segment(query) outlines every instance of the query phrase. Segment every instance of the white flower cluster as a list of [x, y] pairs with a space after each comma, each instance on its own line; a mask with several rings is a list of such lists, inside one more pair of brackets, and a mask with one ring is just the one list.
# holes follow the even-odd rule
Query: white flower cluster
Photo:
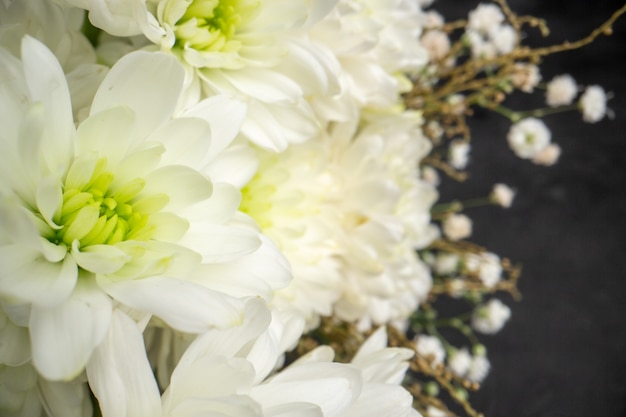
[[412, 85], [405, 74], [420, 70], [427, 63], [427, 53], [417, 40], [426, 17], [414, 1], [152, 0], [143, 1], [11, 0], [0, 3], [0, 144], [6, 162], [0, 170], [0, 414], [14, 416], [91, 416], [93, 394], [103, 417], [229, 415], [417, 416], [410, 395], [401, 385], [412, 350], [388, 348], [383, 327], [375, 333], [349, 365], [332, 363], [332, 350], [323, 346], [277, 373], [283, 354], [324, 316], [334, 316], [367, 327], [389, 324], [403, 325], [431, 289], [431, 275], [416, 253], [438, 236], [429, 211], [437, 196], [434, 187], [421, 179], [418, 163], [431, 149], [422, 134], [419, 113], [403, 112], [401, 94]]

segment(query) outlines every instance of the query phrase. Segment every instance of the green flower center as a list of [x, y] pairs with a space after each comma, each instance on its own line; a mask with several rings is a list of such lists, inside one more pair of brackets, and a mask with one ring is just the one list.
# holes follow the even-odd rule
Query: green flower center
[[168, 203], [169, 199], [165, 194], [146, 196], [140, 195], [145, 186], [145, 180], [137, 178], [122, 185], [114, 185], [114, 175], [106, 169], [107, 162], [105, 158], [94, 161], [87, 158], [77, 158], [68, 171], [63, 190], [63, 202], [61, 210], [55, 217], [55, 222], [62, 227], [55, 232], [51, 241], [57, 244], [64, 243], [69, 246], [77, 239], [80, 247], [105, 244], [109, 245], [128, 240], [148, 240], [154, 235], [155, 227], [150, 221], [150, 214], [160, 210]]
[[260, 0], [193, 0], [182, 17], [176, 23], [174, 30], [176, 37], [175, 48], [185, 49], [192, 48], [200, 51], [213, 52], [237, 52], [241, 47], [241, 42], [233, 38], [238, 28], [244, 20], [250, 17], [260, 4]]

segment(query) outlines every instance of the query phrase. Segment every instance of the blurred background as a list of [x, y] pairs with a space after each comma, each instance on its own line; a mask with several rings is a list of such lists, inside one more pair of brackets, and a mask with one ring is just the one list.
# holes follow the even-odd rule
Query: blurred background
[[[612, 37], [601, 37], [592, 45], [546, 58], [541, 67], [543, 81], [549, 81], [556, 75], [568, 73], [581, 85], [599, 84], [615, 96], [608, 102], [616, 117], [593, 124], [583, 123], [580, 113], [569, 113], [543, 118], [552, 131], [553, 140], [563, 148], [560, 160], [554, 167], [540, 167], [515, 157], [505, 142], [510, 123], [495, 113], [479, 112], [471, 120], [472, 136], [480, 139], [472, 142], [472, 161], [469, 166], [470, 179], [462, 186], [448, 180], [442, 187], [441, 201], [487, 195], [495, 182], [504, 182], [518, 191], [513, 207], [507, 210], [496, 207], [470, 209], [466, 212], [474, 221], [473, 241], [504, 257], [523, 264], [523, 274], [519, 286], [524, 298], [518, 303], [505, 296], [502, 300], [513, 309], [512, 318], [499, 334], [483, 338], [488, 349], [492, 370], [479, 393], [472, 394], [472, 404], [488, 417], [551, 417], [626, 416], [626, 16], [615, 25]], [[552, 32], [547, 39], [528, 28], [525, 43], [533, 47], [582, 39], [623, 5], [623, 1], [595, 0], [510, 0], [509, 5], [519, 14], [528, 14], [545, 18]], [[465, 15], [480, 2], [467, 0], [436, 0], [432, 6], [450, 20]], [[514, 96], [508, 103], [514, 110], [542, 107], [543, 93], [531, 95]]]

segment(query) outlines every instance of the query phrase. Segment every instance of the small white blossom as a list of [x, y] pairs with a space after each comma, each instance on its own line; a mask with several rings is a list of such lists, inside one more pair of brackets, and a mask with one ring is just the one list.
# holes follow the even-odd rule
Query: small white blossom
[[483, 355], [475, 355], [469, 368], [466, 378], [473, 382], [482, 382], [489, 372], [490, 368], [490, 363], [487, 357]]
[[603, 88], [597, 85], [588, 86], [579, 101], [579, 105], [583, 113], [583, 120], [588, 123], [594, 123], [600, 121], [606, 115], [607, 109], [606, 105], [607, 101], [607, 96]]
[[486, 304], [476, 309], [472, 317], [472, 327], [477, 331], [484, 334], [494, 334], [501, 330], [504, 325], [511, 315], [511, 311], [509, 307], [504, 304], [498, 299], [492, 299]]
[[443, 223], [443, 232], [445, 236], [449, 239], [453, 241], [457, 241], [465, 238], [470, 236], [472, 232], [472, 223], [471, 219], [467, 216], [463, 214], [454, 214], [445, 219]]
[[471, 46], [472, 57], [476, 58], [487, 59], [494, 58], [497, 54], [497, 49], [493, 42], [487, 39], [480, 33], [474, 30], [468, 30], [466, 33], [466, 38]]
[[415, 341], [416, 345], [416, 349], [419, 355], [427, 358], [432, 357], [432, 363], [437, 364], [442, 363], [445, 358], [445, 351], [443, 346], [439, 338], [432, 336], [421, 334], [416, 337]]
[[550, 166], [554, 165], [558, 160], [561, 153], [561, 149], [559, 145], [555, 144], [550, 144], [540, 152], [533, 157], [532, 162], [539, 165]]
[[548, 84], [546, 92], [546, 102], [549, 106], [554, 107], [571, 104], [578, 92], [577, 86], [575, 80], [568, 74], [564, 74], [553, 78]]
[[469, 161], [469, 154], [471, 146], [468, 142], [461, 140], [456, 140], [451, 143], [449, 150], [448, 158], [448, 162], [456, 169], [460, 170], [465, 169]]
[[551, 140], [551, 133], [543, 121], [536, 118], [531, 117], [522, 120], [511, 126], [507, 137], [509, 145], [518, 157], [525, 159], [530, 159], [534, 157], [547, 147]]
[[431, 10], [426, 13], [425, 16], [426, 17], [425, 28], [431, 29], [434, 28], [439, 28], [443, 26], [445, 22], [445, 21], [443, 17], [440, 13]]
[[437, 274], [444, 275], [448, 275], [453, 273], [457, 271], [459, 266], [460, 258], [458, 254], [447, 252], [442, 252], [437, 255], [434, 266], [434, 270]]
[[500, 281], [502, 273], [502, 268], [500, 259], [495, 253], [487, 252], [479, 255], [475, 254], [470, 254], [465, 257], [465, 267], [469, 272], [478, 274], [478, 277], [485, 286], [489, 288], [493, 287]]
[[422, 36], [421, 41], [422, 46], [424, 46], [428, 52], [431, 60], [435, 61], [439, 61], [445, 58], [449, 54], [451, 45], [450, 40], [447, 34], [440, 30], [429, 30]]
[[513, 86], [526, 93], [532, 93], [541, 80], [541, 75], [537, 65], [520, 63], [516, 63], [514, 66], [514, 71], [511, 75], [511, 81]]
[[464, 377], [468, 371], [472, 362], [472, 357], [467, 348], [463, 348], [455, 351], [448, 357], [448, 365], [451, 371], [460, 377]]
[[491, 198], [494, 202], [502, 207], [507, 208], [511, 207], [515, 195], [515, 191], [506, 185], [499, 183], [494, 185], [491, 195]]
[[498, 53], [503, 55], [512, 52], [515, 47], [517, 40], [517, 34], [511, 25], [506, 24], [504, 25], [499, 25], [492, 28], [489, 32], [489, 38], [493, 44]]
[[502, 23], [504, 20], [504, 16], [500, 8], [493, 4], [485, 4], [483, 3], [469, 13], [468, 20], [468, 28], [479, 32], [485, 34]]

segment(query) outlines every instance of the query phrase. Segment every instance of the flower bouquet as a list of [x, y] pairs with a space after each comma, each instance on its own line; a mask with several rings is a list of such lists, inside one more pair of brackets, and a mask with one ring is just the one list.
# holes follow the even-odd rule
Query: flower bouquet
[[[463, 210], [489, 203], [509, 208], [516, 194], [507, 184], [495, 184], [489, 195], [471, 200], [438, 201], [442, 175], [463, 182], [473, 139], [467, 121], [477, 107], [507, 116], [512, 124], [506, 139], [515, 155], [539, 165], [554, 165], [561, 153], [542, 117], [559, 111], [580, 111], [584, 122], [595, 123], [609, 114], [606, 92], [599, 85], [580, 87], [567, 73], [542, 82], [538, 65], [543, 57], [582, 46], [607, 33], [626, 8], [620, 8], [585, 39], [535, 49], [522, 43], [524, 30], [548, 31], [542, 19], [516, 15], [504, 0], [479, 5], [460, 20], [447, 21], [424, 0], [6, 0], [0, 3], [0, 140], [4, 161], [0, 169], [0, 415], [5, 416], [133, 417], [250, 416], [479, 416], [468, 398], [488, 374], [490, 364], [479, 334], [495, 334], [512, 315], [498, 294], [519, 295], [520, 266], [466, 240], [472, 234], [472, 222]], [[546, 107], [525, 112], [507, 107], [505, 99], [513, 92], [531, 93], [546, 91]]]

